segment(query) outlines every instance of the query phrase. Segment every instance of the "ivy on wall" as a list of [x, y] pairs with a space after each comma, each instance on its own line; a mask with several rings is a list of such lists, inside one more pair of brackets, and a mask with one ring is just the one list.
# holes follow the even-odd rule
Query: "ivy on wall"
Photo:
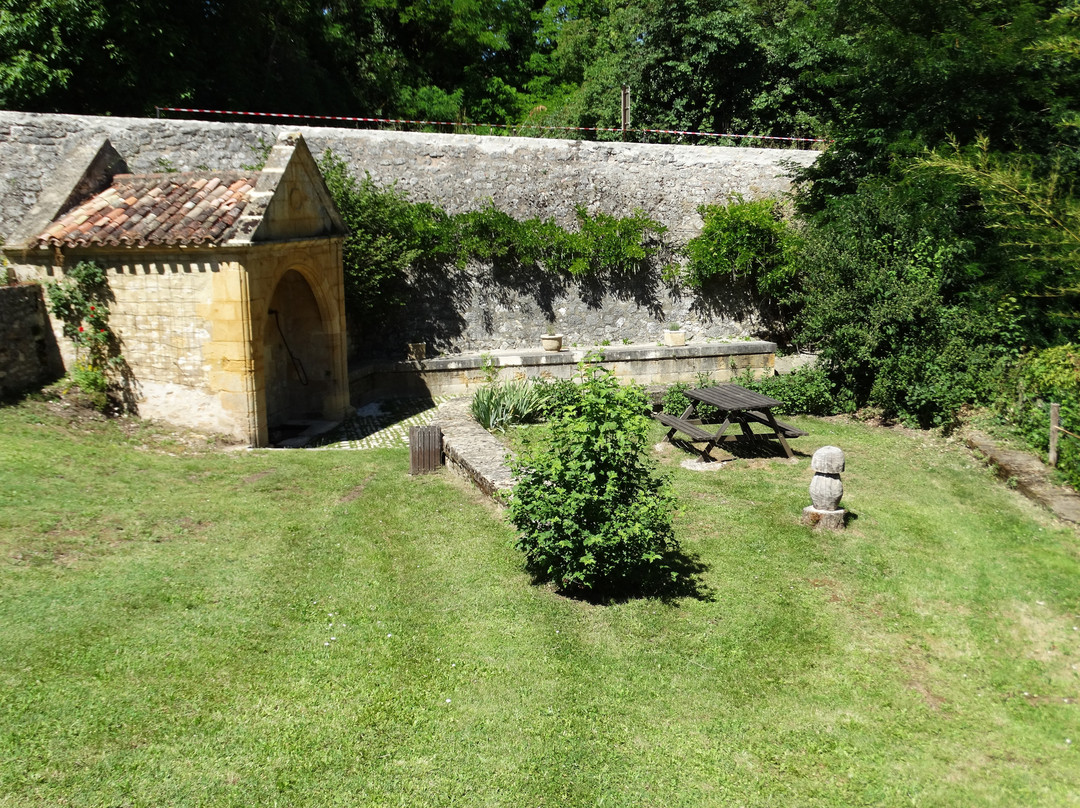
[[470, 260], [489, 262], [497, 266], [531, 269], [580, 279], [615, 280], [647, 268], [654, 259], [668, 252], [663, 238], [668, 228], [638, 210], [625, 217], [589, 213], [581, 204], [575, 208], [577, 229], [566, 229], [552, 219], [518, 220], [490, 204], [479, 210], [453, 215], [433, 204], [412, 202], [397, 187], [378, 187], [367, 174], [362, 179], [352, 174], [346, 162], [327, 149], [320, 161], [320, 168], [349, 233], [343, 248], [346, 294], [350, 312], [359, 316], [385, 314], [408, 301], [408, 273], [454, 266], [463, 269]]

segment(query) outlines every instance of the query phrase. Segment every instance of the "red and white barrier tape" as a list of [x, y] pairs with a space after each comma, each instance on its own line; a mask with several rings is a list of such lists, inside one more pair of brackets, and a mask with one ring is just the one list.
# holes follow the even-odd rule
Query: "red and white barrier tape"
[[708, 132], [658, 129], [631, 129], [623, 130], [619, 128], [557, 126], [530, 124], [503, 125], [440, 121], [366, 117], [301, 114], [165, 107], [155, 107], [158, 113], [165, 112], [244, 116], [352, 122], [486, 128], [491, 129], [534, 129], [560, 131], [609, 132], [637, 132], [649, 134], [667, 134], [683, 136], [816, 143], [830, 142], [825, 139]]

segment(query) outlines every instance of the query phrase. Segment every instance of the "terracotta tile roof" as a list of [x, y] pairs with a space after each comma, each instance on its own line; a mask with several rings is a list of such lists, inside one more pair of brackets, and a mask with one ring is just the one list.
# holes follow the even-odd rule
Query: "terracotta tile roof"
[[65, 213], [34, 239], [36, 246], [97, 246], [200, 245], [220, 244], [229, 238], [231, 229], [243, 211], [258, 178], [254, 172], [202, 171], [181, 173], [136, 175], [118, 174], [110, 187]]

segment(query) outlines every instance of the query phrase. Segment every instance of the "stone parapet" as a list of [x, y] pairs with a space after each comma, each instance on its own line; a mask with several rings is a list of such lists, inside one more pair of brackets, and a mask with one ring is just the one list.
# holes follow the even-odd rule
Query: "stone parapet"
[[399, 396], [454, 396], [472, 392], [493, 372], [500, 379], [532, 378], [569, 379], [576, 373], [578, 364], [590, 356], [612, 370], [623, 381], [633, 380], [645, 385], [666, 385], [676, 382], [695, 383], [703, 373], [716, 382], [729, 381], [748, 370], [759, 378], [772, 372], [775, 361], [776, 344], [764, 341], [738, 341], [727, 343], [708, 343], [674, 347], [647, 345], [584, 348], [552, 352], [537, 350], [456, 355], [417, 361], [371, 363], [354, 367], [350, 372], [351, 400], [357, 405], [381, 398]]
[[697, 206], [725, 201], [738, 192], [748, 198], [776, 197], [790, 189], [789, 166], [812, 165], [819, 151], [710, 146], [691, 146], [405, 132], [269, 124], [0, 112], [0, 238], [7, 237], [9, 230], [37, 200], [67, 152], [90, 139], [108, 137], [133, 172], [235, 169], [261, 160], [263, 147], [273, 144], [281, 131], [301, 131], [316, 157], [331, 148], [361, 177], [366, 171], [379, 186], [395, 183], [415, 201], [435, 202], [451, 212], [474, 210], [491, 203], [517, 218], [550, 217], [565, 225], [573, 223], [577, 204], [589, 211], [625, 215], [636, 209], [666, 225], [677, 242], [696, 234], [701, 227]]

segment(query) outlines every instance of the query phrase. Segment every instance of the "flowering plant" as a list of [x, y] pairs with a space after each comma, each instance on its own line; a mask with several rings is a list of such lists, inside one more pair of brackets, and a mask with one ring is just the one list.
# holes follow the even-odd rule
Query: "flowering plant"
[[81, 261], [67, 270], [61, 280], [46, 284], [51, 314], [61, 322], [64, 335], [73, 341], [76, 357], [71, 376], [73, 381], [86, 392], [104, 393], [108, 386], [108, 372], [123, 365], [118, 341], [109, 326], [110, 313], [108, 303], [111, 296], [104, 268], [95, 262]]

